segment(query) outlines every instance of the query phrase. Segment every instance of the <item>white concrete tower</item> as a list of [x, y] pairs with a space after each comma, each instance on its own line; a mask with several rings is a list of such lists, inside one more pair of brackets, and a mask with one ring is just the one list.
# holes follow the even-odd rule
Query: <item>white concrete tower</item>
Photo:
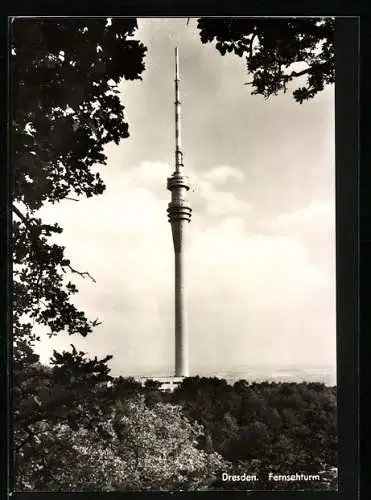
[[185, 196], [190, 187], [189, 179], [183, 173], [184, 169], [181, 145], [180, 103], [179, 94], [179, 71], [178, 50], [176, 47], [175, 52], [175, 170], [171, 177], [167, 178], [167, 189], [171, 191], [171, 201], [168, 205], [167, 209], [169, 221], [171, 225], [174, 248], [175, 262], [175, 377], [185, 377], [189, 375], [188, 358], [188, 341], [185, 310], [184, 283], [184, 269], [183, 254], [185, 226], [190, 222], [192, 210]]

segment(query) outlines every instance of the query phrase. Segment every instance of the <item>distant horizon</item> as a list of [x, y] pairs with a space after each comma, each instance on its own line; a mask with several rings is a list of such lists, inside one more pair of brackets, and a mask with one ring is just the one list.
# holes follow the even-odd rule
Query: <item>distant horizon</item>
[[[194, 377], [217, 378], [227, 380], [227, 382], [232, 383], [238, 380], [245, 380], [248, 382], [272, 382], [305, 383], [318, 382], [330, 387], [337, 386], [337, 375], [331, 364], [315, 365], [275, 364], [262, 364], [254, 365], [252, 364], [247, 367], [243, 366], [232, 369], [227, 368], [223, 369], [207, 369], [200, 367], [192, 368], [187, 378]], [[110, 369], [110, 376], [115, 377], [132, 378], [136, 379], [145, 378], [161, 378], [176, 377], [168, 367], [160, 367], [155, 370], [144, 370], [136, 372], [131, 371], [126, 373], [122, 371], [110, 367], [110, 361], [107, 362]], [[45, 366], [51, 366], [50, 360], [39, 360]]]
[[[230, 381], [245, 380], [249, 382], [292, 382], [296, 383], [305, 382], [318, 382], [323, 383], [328, 386], [337, 386], [337, 377], [333, 372], [332, 365], [314, 366], [308, 366], [288, 365], [284, 366], [280, 365], [274, 365], [270, 366], [264, 365], [251, 366], [233, 370], [228, 369], [212, 370], [206, 370], [201, 368], [192, 370], [187, 378], [196, 376], [209, 378], [214, 377], [223, 379]], [[125, 378], [134, 377], [132, 378], [171, 377], [175, 375], [165, 370], [160, 370], [137, 373], [126, 373], [128, 374], [119, 373], [111, 376], [121, 376]]]

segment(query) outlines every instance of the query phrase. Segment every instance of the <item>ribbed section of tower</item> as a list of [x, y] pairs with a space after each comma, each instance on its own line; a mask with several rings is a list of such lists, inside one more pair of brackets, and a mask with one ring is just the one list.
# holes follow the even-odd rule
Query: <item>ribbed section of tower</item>
[[184, 168], [180, 146], [181, 145], [180, 122], [179, 78], [178, 57], [178, 52], [176, 48], [175, 53], [176, 70], [175, 87], [175, 140], [176, 144], [175, 153], [175, 170], [172, 176], [167, 179], [167, 189], [171, 191], [171, 200], [167, 209], [169, 221], [171, 225], [174, 248], [175, 262], [175, 376], [180, 377], [185, 377], [189, 375], [188, 358], [188, 339], [186, 323], [185, 301], [184, 290], [184, 244], [185, 228], [191, 220], [192, 210], [185, 196], [190, 187], [190, 183], [188, 177], [182, 174]]

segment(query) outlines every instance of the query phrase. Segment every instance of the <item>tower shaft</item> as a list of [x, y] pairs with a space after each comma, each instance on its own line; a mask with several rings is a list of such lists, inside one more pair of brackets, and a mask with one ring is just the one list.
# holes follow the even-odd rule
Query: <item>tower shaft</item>
[[190, 186], [188, 178], [182, 173], [184, 168], [181, 147], [180, 101], [179, 94], [179, 69], [178, 50], [176, 47], [175, 52], [175, 170], [171, 177], [167, 178], [167, 187], [171, 192], [171, 201], [168, 205], [167, 211], [170, 224], [171, 224], [175, 259], [175, 332], [175, 376], [188, 376], [188, 338], [186, 324], [185, 302], [184, 289], [184, 257], [183, 253], [185, 226], [187, 222], [190, 222], [192, 210], [188, 202], [185, 198], [185, 193], [189, 190]]
[[186, 320], [185, 311], [184, 283], [183, 279], [184, 273], [184, 261], [182, 252], [175, 252], [175, 333], [175, 376], [188, 376], [188, 366], [189, 362], [188, 357], [188, 341]]

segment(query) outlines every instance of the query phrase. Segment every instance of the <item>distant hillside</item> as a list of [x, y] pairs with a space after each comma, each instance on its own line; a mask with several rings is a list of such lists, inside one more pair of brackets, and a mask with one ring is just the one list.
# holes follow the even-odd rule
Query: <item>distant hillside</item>
[[[303, 367], [290, 365], [292, 366], [246, 366], [238, 367], [233, 370], [205, 370], [205, 368], [193, 369], [190, 371], [192, 376], [198, 375], [204, 377], [216, 377], [224, 379], [233, 384], [236, 381], [242, 379], [253, 382], [262, 382], [266, 381], [279, 382], [318, 382], [323, 383], [328, 387], [336, 386], [336, 373], [333, 366], [329, 365], [319, 366], [307, 366]], [[172, 376], [172, 371], [167, 367], [153, 371], [146, 371], [136, 374], [128, 374], [134, 376], [156, 377], [165, 376]]]

